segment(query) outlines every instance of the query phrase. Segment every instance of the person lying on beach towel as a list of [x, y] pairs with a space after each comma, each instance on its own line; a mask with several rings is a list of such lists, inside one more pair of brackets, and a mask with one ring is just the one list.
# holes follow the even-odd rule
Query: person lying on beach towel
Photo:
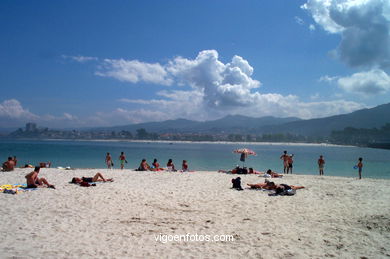
[[281, 189], [279, 190], [291, 189], [296, 190], [306, 188], [303, 186], [297, 186], [284, 184], [280, 184], [276, 185], [274, 182], [268, 181], [267, 180], [263, 183], [253, 184], [246, 184], [249, 186], [254, 189], [259, 189], [274, 190]]
[[284, 176], [282, 175], [272, 171], [271, 169], [268, 169], [266, 173], [265, 172], [264, 177], [269, 178], [280, 178]]
[[240, 173], [240, 172], [242, 169], [238, 166], [233, 169], [228, 171], [224, 170], [218, 170], [219, 173], [236, 174]]
[[30, 173], [25, 176], [27, 183], [27, 188], [34, 188], [43, 187], [43, 183], [44, 184], [49, 188], [51, 188], [55, 189], [55, 186], [48, 183], [48, 181], [44, 178], [39, 178], [38, 175], [40, 171], [40, 166], [36, 166], [33, 172]]
[[98, 172], [98, 173], [94, 174], [96, 175], [92, 177], [84, 177], [80, 178], [76, 177], [72, 178], [72, 179], [71, 183], [78, 184], [84, 183], [101, 182], [113, 182], [113, 178], [107, 179], [106, 180], [102, 174]]
[[249, 168], [248, 174], [264, 174], [264, 173], [259, 171], [255, 171], [253, 168]]

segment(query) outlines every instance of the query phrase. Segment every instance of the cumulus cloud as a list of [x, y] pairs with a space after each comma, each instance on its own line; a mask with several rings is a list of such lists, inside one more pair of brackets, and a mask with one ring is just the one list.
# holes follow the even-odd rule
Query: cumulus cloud
[[11, 100], [6, 100], [1, 103], [0, 104], [0, 117], [14, 119], [28, 119], [33, 120], [38, 118], [38, 116], [28, 111], [27, 109], [23, 108], [23, 107], [19, 101], [15, 99], [9, 99]]
[[102, 67], [100, 71], [96, 72], [96, 75], [107, 77], [111, 77], [119, 80], [132, 83], [136, 83], [142, 81], [157, 84], [166, 85], [170, 85], [172, 82], [166, 70], [163, 66], [158, 63], [153, 64], [141, 62], [137, 60], [133, 60], [129, 61], [121, 59], [117, 60], [111, 59], [105, 59], [103, 63]]
[[[166, 118], [168, 113], [170, 118], [186, 118], [198, 120], [209, 120], [229, 114], [243, 114], [256, 117], [271, 115], [280, 117], [295, 116], [303, 118], [310, 118], [348, 112], [364, 107], [359, 104], [342, 100], [326, 102], [313, 102], [307, 103], [302, 101], [295, 95], [284, 95], [273, 93], [260, 93], [258, 90], [261, 85], [260, 81], [253, 79], [252, 75], [254, 70], [247, 60], [239, 56], [234, 56], [230, 62], [224, 63], [219, 60], [218, 52], [214, 50], [201, 51], [194, 59], [179, 57], [174, 58], [163, 65], [159, 65], [160, 69], [164, 71], [164, 78], [170, 78], [170, 85], [174, 84], [184, 86], [190, 86], [192, 90], [165, 90], [157, 93], [159, 98], [150, 100], [138, 99], [121, 99], [121, 103], [128, 103], [137, 104], [144, 107], [143, 113], [146, 121], [153, 114], [155, 120]], [[128, 120], [135, 121], [138, 112], [122, 112]], [[153, 113], [148, 114], [146, 110], [159, 111], [158, 115]], [[119, 67], [119, 71], [124, 73], [123, 78], [129, 75]], [[134, 71], [130, 71], [131, 76], [135, 76]], [[142, 62], [143, 66], [149, 65]], [[120, 115], [120, 110], [115, 112]], [[113, 69], [111, 73], [117, 73]], [[142, 80], [141, 76], [136, 80]], [[122, 61], [127, 63], [132, 61]], [[131, 115], [135, 117], [130, 119]]]
[[389, 67], [390, 63], [390, 2], [387, 0], [309, 0], [301, 7], [310, 12], [314, 20], [327, 32], [341, 34], [341, 42], [337, 49], [338, 57], [348, 65], [352, 67], [366, 67], [371, 68], [375, 67], [384, 68]]
[[387, 93], [390, 89], [390, 77], [382, 70], [378, 69], [374, 69], [367, 72], [356, 73], [349, 77], [343, 77], [338, 79], [338, 85], [343, 89], [348, 92], [357, 93], [368, 95], [373, 95]]

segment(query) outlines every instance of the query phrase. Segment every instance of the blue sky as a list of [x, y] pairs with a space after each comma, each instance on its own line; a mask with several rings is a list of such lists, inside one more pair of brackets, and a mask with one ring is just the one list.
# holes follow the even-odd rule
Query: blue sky
[[237, 1], [117, 1], [4, 1], [0, 2], [0, 26], [2, 33], [0, 44], [0, 83], [2, 90], [0, 101], [0, 127], [22, 126], [29, 121], [36, 121], [40, 126], [60, 127], [109, 126], [181, 118], [197, 120], [211, 120], [231, 114], [241, 114], [256, 117], [264, 116], [313, 118], [345, 113], [390, 102], [390, 2], [383, 0], [321, 0], [289, 1], [282, 0], [264, 1], [245, 0]]

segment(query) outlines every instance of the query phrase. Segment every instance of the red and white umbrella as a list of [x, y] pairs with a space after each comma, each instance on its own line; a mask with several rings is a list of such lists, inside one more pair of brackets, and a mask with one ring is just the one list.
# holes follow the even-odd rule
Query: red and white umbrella
[[253, 150], [246, 148], [239, 148], [241, 149], [237, 149], [232, 152], [237, 153], [248, 155], [252, 155], [256, 156], [257, 155], [256, 152], [253, 151]]
[[244, 162], [243, 163], [243, 168], [244, 166], [244, 164], [246, 159], [248, 155], [251, 155], [256, 156], [257, 154], [253, 150], [245, 148], [239, 148], [241, 149], [237, 149], [233, 151], [233, 153], [237, 153], [241, 154], [240, 161]]

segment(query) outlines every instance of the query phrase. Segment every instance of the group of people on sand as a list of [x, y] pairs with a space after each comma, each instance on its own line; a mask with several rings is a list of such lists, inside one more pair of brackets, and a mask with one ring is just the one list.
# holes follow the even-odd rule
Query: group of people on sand
[[[166, 165], [166, 168], [162, 168], [158, 162], [159, 161], [155, 158], [151, 167], [146, 161], [146, 159], [142, 159], [142, 160], [137, 170], [135, 171], [162, 171], [166, 170], [170, 172], [174, 172], [178, 170], [177, 169], [174, 164], [172, 159], [169, 159]], [[182, 163], [182, 172], [189, 172], [189, 168], [187, 160], [183, 160]]]
[[[173, 172], [178, 170], [177, 169], [174, 164], [172, 159], [169, 159], [167, 163], [166, 168], [160, 167], [160, 164], [159, 164], [157, 159], [155, 158], [151, 166], [147, 163], [146, 159], [142, 159], [142, 160], [139, 166], [136, 170], [137, 171], [161, 171], [165, 170]], [[114, 166], [113, 160], [111, 155], [108, 151], [106, 155], [105, 162], [106, 164], [108, 169], [112, 169]], [[122, 151], [119, 157], [120, 165], [120, 169], [124, 169], [124, 165], [128, 163], [126, 159], [125, 153]], [[188, 167], [188, 163], [187, 160], [183, 160], [182, 165], [182, 172], [187, 172], [189, 171]]]

